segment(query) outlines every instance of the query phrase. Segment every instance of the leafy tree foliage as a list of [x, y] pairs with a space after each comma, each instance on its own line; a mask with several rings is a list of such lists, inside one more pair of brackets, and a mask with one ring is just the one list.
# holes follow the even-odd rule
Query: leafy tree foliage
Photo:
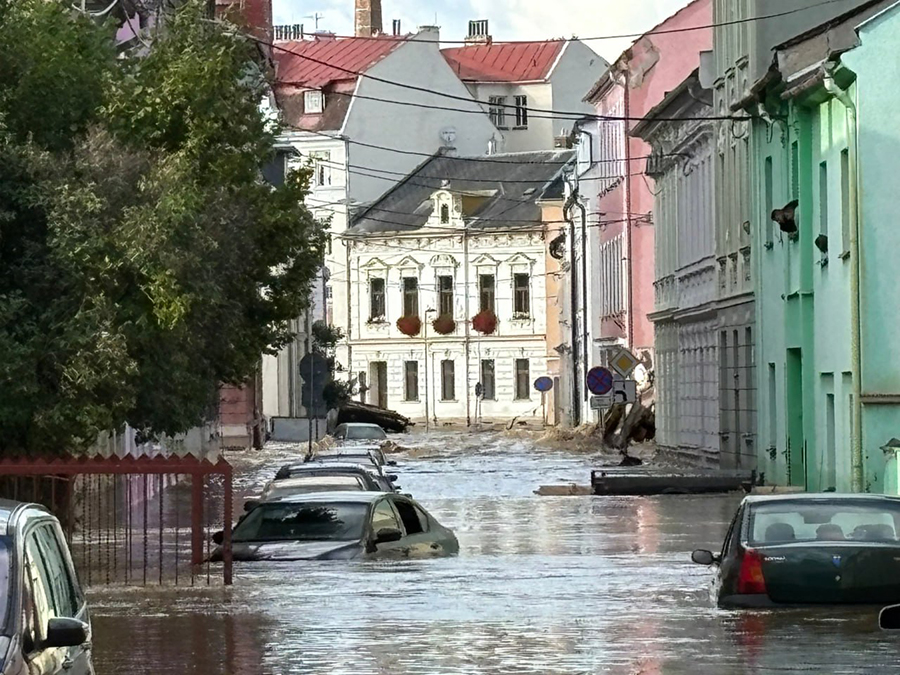
[[0, 450], [7, 452], [61, 452], [88, 446], [99, 432], [129, 423], [148, 435], [180, 433], [210, 418], [220, 383], [242, 383], [255, 371], [261, 353], [274, 353], [289, 340], [288, 322], [303, 312], [324, 245], [323, 229], [303, 206], [309, 175], [295, 172], [277, 189], [262, 182], [259, 168], [273, 157], [275, 132], [258, 107], [266, 85], [254, 43], [205, 17], [203, 0], [193, 0], [169, 17], [145, 54], [117, 57], [110, 30], [73, 13], [70, 5], [42, 0], [0, 0]]

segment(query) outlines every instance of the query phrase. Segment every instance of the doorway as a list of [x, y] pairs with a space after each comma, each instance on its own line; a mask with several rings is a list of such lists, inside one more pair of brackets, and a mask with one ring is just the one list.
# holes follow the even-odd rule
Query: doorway
[[370, 362], [370, 378], [371, 382], [369, 399], [369, 403], [384, 409], [388, 408], [387, 375], [387, 362], [383, 361]]

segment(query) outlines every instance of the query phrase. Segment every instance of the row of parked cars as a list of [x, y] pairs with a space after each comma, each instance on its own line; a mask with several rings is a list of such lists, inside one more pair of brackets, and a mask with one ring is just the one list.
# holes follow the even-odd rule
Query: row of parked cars
[[[330, 560], [416, 558], [455, 555], [459, 549], [455, 535], [408, 494], [401, 492], [396, 462], [386, 456], [383, 447], [388, 438], [377, 424], [342, 424], [334, 431], [335, 446], [282, 466], [257, 498], [246, 501], [243, 515], [234, 528], [232, 539], [234, 560]], [[222, 556], [219, 549], [212, 559]]]

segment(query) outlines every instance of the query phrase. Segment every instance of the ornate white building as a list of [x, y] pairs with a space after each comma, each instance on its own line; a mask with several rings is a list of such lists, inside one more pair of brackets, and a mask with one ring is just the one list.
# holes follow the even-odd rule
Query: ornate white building
[[345, 237], [349, 275], [349, 344], [352, 373], [361, 384], [361, 399], [434, 424], [500, 420], [543, 413], [541, 395], [533, 389], [534, 379], [547, 374], [546, 257], [547, 223], [543, 222], [541, 204], [563, 200], [563, 171], [572, 157], [571, 151], [551, 151], [466, 158], [438, 154], [419, 168], [354, 220]]
[[660, 447], [711, 464], [719, 464], [719, 379], [714, 177], [715, 126], [712, 120], [705, 120], [712, 112], [712, 92], [702, 87], [696, 71], [674, 90], [637, 125], [633, 133], [649, 142], [654, 149], [645, 173], [655, 180], [655, 305], [650, 318], [655, 328], [657, 405], [656, 409], [657, 441]]

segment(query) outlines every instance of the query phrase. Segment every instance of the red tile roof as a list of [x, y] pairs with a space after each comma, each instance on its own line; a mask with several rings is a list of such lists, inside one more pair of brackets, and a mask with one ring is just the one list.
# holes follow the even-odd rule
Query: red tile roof
[[442, 50], [442, 54], [459, 78], [465, 81], [486, 82], [525, 82], [540, 81], [546, 79], [566, 43], [563, 39], [538, 42], [473, 45]]
[[406, 41], [408, 37], [385, 36], [374, 39], [319, 37], [309, 40], [279, 43], [274, 50], [274, 56], [277, 66], [277, 84], [296, 86], [313, 89], [321, 89], [332, 83], [358, 79], [354, 73], [366, 71]]

